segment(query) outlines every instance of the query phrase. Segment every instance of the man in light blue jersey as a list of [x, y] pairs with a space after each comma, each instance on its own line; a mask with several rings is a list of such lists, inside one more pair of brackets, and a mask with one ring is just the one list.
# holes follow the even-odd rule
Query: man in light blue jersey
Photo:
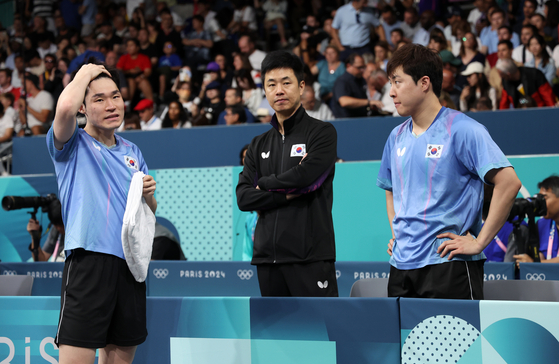
[[[133, 174], [141, 170], [146, 175], [143, 179], [143, 197], [154, 213], [158, 204], [154, 198], [155, 182], [149, 173], [140, 151], [134, 144], [116, 135], [115, 131], [123, 121], [125, 109], [123, 100], [119, 90], [117, 74], [109, 72], [103, 65], [90, 63], [81, 66], [60, 96], [53, 124], [47, 135], [48, 150], [55, 166], [66, 236], [65, 243], [66, 260], [63, 276], [60, 319], [55, 341], [59, 348], [59, 363], [94, 363], [97, 348], [99, 348], [99, 363], [132, 363], [137, 345], [146, 340], [146, 282], [136, 282], [125, 261], [122, 245], [121, 234], [129, 187]], [[78, 129], [76, 118], [78, 111], [86, 116], [87, 123], [84, 129]]]
[[[391, 269], [388, 290], [389, 296], [407, 297], [483, 299], [483, 264], [485, 257], [482, 252], [504, 224], [521, 184], [509, 162], [483, 126], [464, 114], [441, 106], [439, 100], [442, 84], [442, 60], [437, 54], [420, 45], [410, 44], [397, 49], [387, 66], [387, 73], [391, 82], [390, 95], [399, 114], [411, 117], [391, 132], [384, 149], [377, 185], [386, 191], [388, 217], [394, 235], [389, 247]], [[482, 228], [483, 183], [493, 184], [495, 188], [487, 218]]]

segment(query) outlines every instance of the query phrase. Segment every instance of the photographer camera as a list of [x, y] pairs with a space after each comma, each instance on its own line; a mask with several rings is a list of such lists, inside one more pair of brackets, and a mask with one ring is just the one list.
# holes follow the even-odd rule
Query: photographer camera
[[[558, 232], [557, 225], [559, 222], [559, 176], [553, 175], [538, 183], [539, 193], [545, 201], [545, 205], [548, 211], [540, 215], [544, 216], [537, 221], [537, 232], [539, 236], [538, 258], [543, 263], [559, 263], [559, 257], [557, 257], [558, 249]], [[533, 262], [539, 260], [527, 253], [521, 253], [513, 256], [517, 264], [524, 262]]]
[[[32, 239], [28, 249], [32, 252], [33, 261], [64, 261], [64, 243], [65, 231], [61, 211], [61, 204], [55, 194], [50, 194], [45, 197], [40, 196], [32, 197], [5, 196], [2, 200], [2, 207], [7, 211], [28, 208], [33, 208], [34, 212], [28, 212], [32, 215], [27, 225], [27, 229]], [[42, 212], [47, 213], [50, 222], [49, 226], [47, 239], [42, 248], [40, 245], [42, 234], [42, 227], [36, 217], [36, 214], [39, 208], [42, 208]]]

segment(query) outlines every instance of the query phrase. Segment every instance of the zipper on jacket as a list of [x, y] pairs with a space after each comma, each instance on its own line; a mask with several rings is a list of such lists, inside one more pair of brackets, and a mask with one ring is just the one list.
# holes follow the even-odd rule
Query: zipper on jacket
[[[277, 225], [279, 213], [277, 210], [274, 228], [273, 248], [274, 254], [274, 258], [273, 263], [276, 263], [276, 241]], [[284, 148], [285, 135], [283, 134], [282, 134], [282, 154], [281, 152], [282, 157], [281, 158], [280, 173], [283, 173], [284, 150]]]

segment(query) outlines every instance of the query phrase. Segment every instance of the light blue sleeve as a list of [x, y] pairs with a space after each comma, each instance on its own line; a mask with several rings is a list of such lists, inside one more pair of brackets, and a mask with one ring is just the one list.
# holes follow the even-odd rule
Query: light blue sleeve
[[392, 152], [394, 144], [396, 132], [397, 128], [391, 132], [391, 133], [386, 143], [384, 148], [382, 157], [381, 164], [377, 178], [377, 186], [383, 189], [388, 191], [392, 191], [392, 176], [391, 172], [392, 168]]
[[463, 120], [453, 132], [453, 144], [456, 149], [455, 155], [470, 172], [479, 176], [481, 180], [486, 183], [485, 176], [490, 170], [512, 166], [499, 147], [493, 140], [485, 127], [474, 120], [467, 118], [470, 120]]
[[54, 140], [54, 132], [52, 126], [48, 131], [46, 139], [47, 147], [50, 155], [53, 160], [58, 162], [65, 161], [69, 158], [77, 147], [78, 133], [79, 128], [76, 120], [76, 124], [74, 132], [70, 139], [65, 143], [62, 150], [55, 149]]

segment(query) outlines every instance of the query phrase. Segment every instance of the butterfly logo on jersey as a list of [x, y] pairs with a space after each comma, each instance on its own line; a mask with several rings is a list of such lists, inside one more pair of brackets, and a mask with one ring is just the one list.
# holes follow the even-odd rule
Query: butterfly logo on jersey
[[94, 142], [92, 142], [93, 145], [95, 149], [96, 149], [100, 152], [101, 151], [101, 147]]
[[403, 156], [406, 150], [406, 147], [402, 147], [404, 148], [398, 148], [397, 151], [397, 156], [399, 157]]
[[262, 152], [261, 155], [262, 159], [265, 159], [269, 158], [270, 154], [270, 151], [266, 152], [268, 153]]
[[136, 170], [139, 170], [139, 164], [137, 160], [129, 156], [125, 156], [124, 158], [125, 164], [128, 166], [126, 167], [132, 168]]
[[301, 157], [305, 155], [306, 153], [306, 145], [304, 144], [294, 144], [296, 145], [292, 145], [291, 154], [290, 152], [290, 157]]
[[441, 157], [442, 152], [444, 145], [440, 145], [430, 144], [427, 146], [426, 157], [427, 158], [437, 158], [437, 159]]

